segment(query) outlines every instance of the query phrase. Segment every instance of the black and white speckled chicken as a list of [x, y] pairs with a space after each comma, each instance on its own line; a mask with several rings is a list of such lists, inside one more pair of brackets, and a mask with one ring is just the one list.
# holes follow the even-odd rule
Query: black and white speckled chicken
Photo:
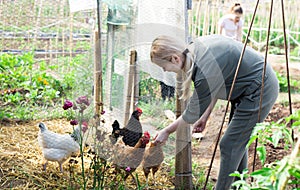
[[129, 146], [134, 147], [139, 140], [142, 136], [143, 132], [142, 126], [139, 119], [142, 113], [142, 111], [140, 108], [136, 108], [135, 112], [134, 110], [127, 124], [124, 128], [120, 128], [120, 126], [117, 120], [116, 119], [112, 125], [113, 130], [112, 132], [112, 136], [117, 139], [121, 136], [122, 136], [122, 140], [124, 143], [124, 144]]
[[[80, 138], [80, 127], [76, 126], [72, 134], [59, 134], [51, 131], [47, 129], [46, 125], [43, 123], [39, 123], [39, 125], [38, 125], [40, 129], [38, 135], [38, 143], [42, 150], [44, 159], [43, 164], [43, 169], [46, 170], [46, 168], [48, 161], [55, 161], [59, 163], [60, 171], [63, 172], [63, 168], [62, 165], [72, 154], [77, 153], [79, 152], [80, 148], [79, 144]], [[87, 126], [82, 125], [82, 130], [83, 134], [86, 130]]]

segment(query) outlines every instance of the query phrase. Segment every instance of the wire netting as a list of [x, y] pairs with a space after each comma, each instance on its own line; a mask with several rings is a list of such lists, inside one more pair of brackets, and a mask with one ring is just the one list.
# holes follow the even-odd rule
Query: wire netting
[[[143, 129], [150, 131], [153, 136], [158, 129], [166, 126], [172, 121], [165, 116], [174, 117], [166, 114], [166, 108], [175, 113], [175, 98], [176, 74], [167, 73], [157, 66], [151, 63], [149, 53], [151, 43], [155, 37], [163, 34], [173, 36], [183, 41], [187, 41], [187, 32], [193, 37], [217, 33], [217, 22], [220, 17], [227, 12], [232, 2], [219, 0], [213, 1], [193, 1], [193, 9], [187, 12], [184, 1], [178, 0], [101, 0], [101, 43], [95, 41], [95, 31], [97, 27], [97, 11], [94, 4], [89, 5], [93, 8], [82, 10], [75, 10], [81, 6], [73, 7], [74, 12], [70, 12], [70, 0], [0, 0], [0, 53], [21, 54], [27, 52], [33, 52], [38, 63], [46, 63], [48, 67], [52, 67], [49, 73], [59, 79], [66, 80], [60, 77], [62, 73], [74, 72], [77, 80], [75, 81], [77, 88], [73, 96], [85, 94], [91, 95], [93, 90], [95, 55], [95, 45], [101, 44], [103, 67], [103, 100], [104, 106], [110, 117], [107, 122], [109, 128], [115, 119], [119, 120], [121, 128], [126, 126], [126, 114], [133, 112], [134, 106], [142, 106], [147, 110], [142, 117], [144, 124]], [[289, 0], [285, 9], [291, 12], [287, 20], [290, 30], [288, 34], [291, 44], [294, 49], [298, 48], [298, 58], [299, 56], [299, 31], [300, 21], [298, 16], [299, 4], [296, 0]], [[207, 131], [206, 136], [201, 142], [198, 149], [198, 154], [206, 158], [210, 158], [220, 124], [214, 122], [212, 117], [210, 122], [211, 128]], [[265, 37], [263, 29], [267, 22], [268, 6], [268, 1], [263, 1], [261, 5], [258, 19], [261, 19], [260, 26], [254, 33], [258, 38], [253, 37], [250, 44], [260, 49], [264, 46]], [[245, 10], [245, 22], [244, 29], [245, 33], [252, 14], [253, 1], [249, 0], [241, 2]], [[169, 146], [164, 150], [167, 156], [175, 156], [175, 137], [171, 135]], [[282, 29], [282, 21], [273, 23], [274, 31]], [[130, 56], [133, 50], [136, 51], [135, 64], [131, 65]], [[280, 12], [275, 11], [276, 17], [280, 17]], [[280, 35], [273, 39], [282, 39]], [[220, 113], [215, 114], [221, 118]], [[127, 102], [131, 103], [129, 108]]]

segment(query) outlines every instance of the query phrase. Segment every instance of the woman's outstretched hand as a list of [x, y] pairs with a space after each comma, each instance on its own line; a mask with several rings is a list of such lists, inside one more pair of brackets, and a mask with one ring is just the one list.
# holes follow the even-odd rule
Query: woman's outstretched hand
[[203, 132], [206, 126], [207, 121], [217, 101], [218, 100], [214, 98], [209, 105], [203, 114], [193, 125], [193, 133], [199, 133]]
[[170, 133], [166, 130], [164, 129], [160, 131], [156, 134], [156, 135], [153, 140], [154, 140], [154, 144], [164, 144], [168, 139]]
[[204, 131], [207, 121], [207, 120], [202, 117], [200, 119], [196, 121], [193, 125], [193, 133], [200, 133]]

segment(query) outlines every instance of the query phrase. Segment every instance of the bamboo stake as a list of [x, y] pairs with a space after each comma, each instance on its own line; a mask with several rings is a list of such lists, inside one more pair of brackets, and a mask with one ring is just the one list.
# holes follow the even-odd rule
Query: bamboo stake
[[134, 107], [133, 103], [134, 104], [132, 100], [134, 86], [135, 76], [136, 56], [137, 54], [136, 50], [131, 50], [130, 53], [129, 70], [127, 86], [125, 105], [124, 125], [125, 127], [127, 123], [131, 113], [131, 108], [135, 108]]
[[[0, 40], [0, 45], [4, 50], [4, 40], [2, 37]], [[0, 10], [0, 18], [5, 18], [2, 16], [6, 14], [2, 13], [5, 11], [1, 9]], [[6, 26], [6, 19], [3, 19], [3, 22], [2, 25], [4, 29]], [[4, 7], [4, 6], [3, 3], [4, 5], [3, 1], [0, 1], [0, 7]]]
[[[59, 6], [59, 13], [58, 13], [60, 21], [61, 20], [63, 20], [64, 16], [64, 8], [65, 0], [62, 2], [64, 3], [60, 3]], [[59, 26], [58, 26], [56, 31], [55, 46], [55, 47], [59, 47], [59, 38], [58, 40], [59, 34]], [[58, 59], [56, 56], [56, 64], [58, 64]]]
[[198, 37], [199, 35], [200, 37], [202, 25], [201, 24], [201, 6], [202, 0], [199, 1], [199, 6], [196, 8], [200, 9], [198, 10], [197, 19], [196, 27], [198, 28], [196, 36]]
[[140, 78], [139, 73], [139, 69], [136, 64], [137, 52], [134, 53], [136, 53], [135, 58], [134, 74], [134, 88], [133, 99], [133, 103], [132, 105], [135, 110], [135, 107], [134, 106], [138, 104], [139, 96], [139, 82]]
[[95, 56], [94, 65], [94, 90], [95, 98], [94, 96], [95, 108], [95, 114], [97, 118], [97, 124], [100, 124], [100, 121], [98, 120], [100, 117], [100, 115], [103, 110], [103, 96], [102, 91], [103, 93], [102, 72], [102, 61], [101, 42], [101, 10], [100, 6], [101, 4], [100, 0], [97, 0], [97, 19], [98, 23], [97, 24], [97, 28], [98, 30], [94, 33], [95, 35], [94, 40], [95, 38], [95, 53], [94, 58]]
[[69, 40], [69, 62], [71, 62], [72, 58], [73, 41], [73, 32], [74, 18], [74, 14], [72, 13], [70, 13], [70, 24], [69, 28], [70, 26], [70, 30], [69, 37], [70, 35]]
[[209, 9], [208, 11], [209, 4], [209, 0], [206, 0], [205, 10], [204, 19], [202, 36], [206, 35], [207, 33], [206, 34], [207, 28], [207, 20], [209, 19], [207, 19], [209, 16]]
[[[257, 123], [262, 122], [261, 119], [262, 102], [264, 93], [265, 75], [266, 70], [267, 58], [269, 45], [270, 31], [272, 20], [273, 4], [273, 0], [271, 0], [269, 16], [269, 21], [268, 26], [266, 46], [265, 54], [264, 63], [262, 75], [262, 80], [260, 96], [259, 108], [258, 112], [258, 116]], [[258, 139], [256, 139], [255, 144], [253, 159], [254, 159], [253, 162], [252, 171], [255, 171], [256, 156], [257, 152]], [[250, 180], [253, 181], [253, 178]]]
[[106, 73], [107, 77], [106, 81], [107, 87], [106, 99], [108, 108], [111, 110], [112, 110], [112, 77], [114, 57], [113, 56], [114, 49], [115, 35], [115, 26], [111, 24], [108, 23], [107, 25], [108, 29], [107, 34], [107, 50]]
[[94, 62], [95, 60], [94, 67], [94, 91], [95, 97], [94, 95], [95, 109], [95, 114], [96, 116], [100, 116], [101, 110], [100, 106], [101, 98], [101, 86], [102, 78], [101, 80], [102, 75], [102, 71], [101, 58], [101, 54], [99, 44], [99, 38], [98, 31], [95, 31], [94, 34], [94, 48], [95, 46], [94, 55]]
[[[43, 4], [43, 2], [44, 1], [40, 0], [39, 4], [35, 6], [39, 7], [38, 8], [38, 12], [37, 19], [35, 25], [35, 29], [33, 30], [34, 32], [34, 36], [33, 43], [35, 48], [37, 45], [37, 33], [39, 30], [40, 21]], [[39, 0], [36, 0], [35, 2], [36, 5], [38, 3], [36, 1], [37, 1]]]
[[207, 6], [206, 10], [208, 14], [207, 15], [206, 30], [206, 34], [209, 35], [210, 33], [210, 28], [209, 25], [210, 27], [210, 22], [211, 18], [210, 18], [212, 10], [211, 12], [211, 2], [208, 2], [208, 6]]
[[[61, 32], [62, 36], [62, 42], [61, 40], [62, 46], [62, 52], [64, 55], [65, 51], [65, 28], [67, 27], [62, 27], [61, 31], [62, 30]], [[63, 10], [62, 11], [62, 17], [64, 20], [65, 16]], [[61, 67], [61, 72], [63, 72], [63, 67]], [[64, 24], [65, 26], [65, 23]]]
[[[211, 29], [210, 34], [215, 34], [217, 30], [216, 29], [216, 25], [218, 18], [216, 15], [217, 15], [216, 6], [216, 4], [215, 4], [213, 5], [212, 6], [212, 14], [211, 25]], [[218, 1], [217, 2], [218, 4]]]
[[[284, 5], [283, 0], [281, 0], [282, 16], [283, 29], [284, 37], [284, 46], [285, 50], [286, 66], [287, 77], [288, 89], [289, 106], [290, 115], [291, 113], [292, 115], [292, 108], [291, 91], [290, 83], [289, 66], [289, 61], [288, 57], [289, 49], [288, 51], [289, 45], [287, 42], [286, 27], [285, 22]], [[292, 137], [293, 141], [295, 140], [294, 137], [294, 132], [292, 129]], [[291, 125], [293, 122], [294, 121], [291, 121]]]
[[192, 32], [191, 31], [192, 35], [194, 35], [198, 36], [198, 29], [197, 31], [199, 24], [199, 17], [201, 4], [201, 0], [199, 0], [197, 6], [195, 14], [195, 22], [193, 17]]

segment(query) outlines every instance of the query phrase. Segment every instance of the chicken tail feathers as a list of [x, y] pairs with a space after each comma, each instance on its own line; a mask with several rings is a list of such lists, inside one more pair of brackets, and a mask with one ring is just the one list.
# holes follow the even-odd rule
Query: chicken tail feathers
[[43, 123], [39, 123], [39, 125], [38, 125], [40, 129], [41, 132], [45, 132], [43, 131], [47, 130], [47, 128], [45, 124]]
[[112, 134], [116, 139], [119, 138], [120, 135], [123, 135], [121, 134], [122, 132], [120, 128], [120, 127], [119, 123], [116, 119], [112, 125], [113, 131], [112, 129]]

